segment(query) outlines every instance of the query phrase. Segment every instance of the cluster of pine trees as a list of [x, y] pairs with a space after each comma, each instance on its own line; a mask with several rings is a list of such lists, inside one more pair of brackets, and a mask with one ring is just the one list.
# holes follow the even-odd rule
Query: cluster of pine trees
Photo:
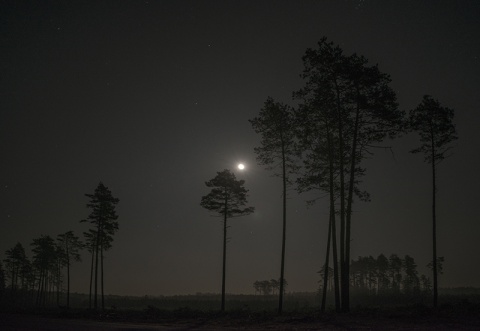
[[[329, 213], [325, 244], [326, 248], [323, 289], [327, 288], [329, 264], [333, 264], [333, 283], [336, 311], [349, 311], [352, 269], [351, 250], [353, 215], [353, 205], [355, 201], [370, 201], [369, 195], [361, 186], [366, 170], [362, 161], [372, 156], [376, 148], [391, 148], [383, 144], [387, 139], [391, 139], [413, 132], [420, 136], [420, 144], [412, 149], [411, 153], [423, 153], [425, 162], [430, 163], [432, 174], [432, 242], [433, 304], [437, 307], [438, 267], [436, 228], [436, 176], [438, 164], [446, 157], [453, 141], [457, 139], [453, 118], [454, 110], [442, 106], [431, 96], [425, 95], [419, 105], [407, 113], [399, 107], [394, 90], [390, 87], [391, 79], [389, 75], [380, 71], [378, 65], [371, 65], [365, 57], [357, 54], [346, 55], [340, 47], [322, 37], [316, 49], [307, 49], [303, 58], [304, 69], [301, 76], [305, 82], [304, 86], [292, 94], [296, 107], [267, 98], [258, 116], [250, 120], [253, 130], [261, 136], [260, 145], [255, 148], [258, 164], [264, 165], [282, 180], [282, 238], [278, 313], [282, 313], [283, 306], [287, 217], [287, 193], [292, 186], [297, 192], [315, 191], [328, 198]], [[246, 215], [254, 211], [254, 207], [247, 207], [247, 192], [242, 181], [236, 180], [235, 175], [226, 169], [206, 184], [212, 191], [202, 198], [201, 205], [223, 218], [224, 235], [223, 246], [222, 312], [225, 308], [225, 273], [228, 218]], [[326, 289], [322, 295], [321, 311], [325, 311]]]
[[5, 283], [1, 286], [6, 290], [3, 294], [5, 298], [7, 290], [13, 303], [28, 304], [33, 302], [38, 306], [56, 303], [60, 306], [60, 294], [63, 290], [65, 276], [64, 271], [66, 267], [67, 271], [66, 275], [67, 281], [67, 307], [69, 303], [69, 289], [70, 277], [69, 273], [71, 262], [76, 261], [80, 261], [80, 250], [83, 249], [83, 245], [71, 230], [67, 232], [59, 235], [55, 239], [48, 235], [43, 235], [38, 238], [33, 239], [30, 245], [33, 255], [31, 259], [29, 259], [22, 244], [18, 243], [12, 248], [5, 252], [6, 258], [4, 259], [5, 271], [1, 271], [5, 275], [3, 278]]
[[[380, 254], [377, 258], [370, 256], [359, 256], [356, 260], [352, 260], [350, 266], [350, 285], [353, 291], [357, 293], [370, 294], [393, 294], [416, 295], [430, 293], [432, 289], [432, 283], [431, 278], [423, 274], [419, 275], [415, 259], [407, 254], [403, 259], [396, 254], [391, 255], [387, 258], [384, 254]], [[327, 273], [324, 266], [319, 272], [321, 278], [319, 292], [323, 294], [323, 286], [327, 286], [326, 290], [330, 292], [334, 290], [333, 281], [333, 268], [329, 268]], [[438, 261], [439, 273], [442, 274], [443, 257], [440, 257]], [[427, 267], [432, 268], [432, 263], [428, 263]], [[325, 276], [329, 277], [325, 283]]]
[[[87, 219], [79, 222], [89, 222], [91, 227], [84, 235], [83, 241], [71, 231], [60, 234], [55, 238], [48, 235], [41, 235], [30, 243], [32, 254], [31, 259], [27, 255], [24, 247], [20, 242], [5, 252], [4, 267], [0, 262], [0, 299], [14, 304], [43, 306], [56, 304], [70, 307], [70, 269], [72, 262], [81, 261], [81, 251], [86, 249], [91, 256], [90, 291], [90, 305], [92, 309], [92, 287], [94, 288], [93, 297], [93, 308], [97, 309], [98, 279], [100, 275], [100, 281], [102, 305], [104, 309], [104, 291], [103, 264], [104, 252], [112, 247], [113, 235], [118, 229], [118, 225], [115, 207], [119, 200], [113, 197], [110, 191], [101, 181], [93, 194], [84, 194], [90, 199], [87, 206], [91, 211]], [[66, 294], [65, 303], [60, 300], [64, 292]]]
[[[268, 295], [274, 295], [280, 291], [280, 280], [270, 279], [272, 280], [254, 281], [253, 286], [255, 291], [255, 295], [259, 294]], [[282, 286], [283, 291], [285, 291], [288, 284], [288, 283], [285, 278], [283, 281], [283, 288]]]
[[[351, 271], [351, 235], [354, 222], [353, 205], [355, 201], [369, 201], [369, 194], [360, 187], [367, 170], [362, 162], [372, 156], [376, 148], [391, 148], [383, 142], [411, 132], [416, 133], [420, 136], [420, 144], [412, 149], [411, 153], [422, 153], [432, 169], [432, 243], [433, 303], [437, 306], [437, 277], [438, 273], [437, 258], [435, 199], [437, 166], [447, 155], [453, 141], [457, 139], [453, 118], [453, 110], [441, 106], [439, 102], [427, 94], [418, 106], [407, 113], [399, 107], [394, 90], [390, 87], [391, 79], [389, 75], [380, 71], [378, 65], [371, 65], [366, 58], [355, 53], [350, 55], [345, 54], [341, 48], [323, 38], [316, 49], [307, 49], [303, 58], [304, 69], [301, 76], [306, 84], [292, 94], [296, 107], [273, 100], [269, 96], [258, 116], [250, 120], [253, 128], [261, 137], [260, 145], [255, 148], [258, 163], [264, 165], [282, 180], [283, 202], [282, 237], [280, 279], [284, 278], [287, 217], [287, 191], [292, 187], [298, 192], [315, 191], [328, 198], [329, 214], [325, 242], [326, 246], [325, 265], [333, 264], [333, 282], [336, 311], [348, 311], [350, 307]], [[282, 312], [282, 291], [280, 291], [278, 312]], [[322, 312], [325, 308], [326, 290], [322, 298]]]

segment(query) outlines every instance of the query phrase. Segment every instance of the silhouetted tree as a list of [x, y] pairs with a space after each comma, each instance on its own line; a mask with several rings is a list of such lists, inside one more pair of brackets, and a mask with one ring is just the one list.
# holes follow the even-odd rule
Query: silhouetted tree
[[18, 282], [21, 276], [21, 271], [24, 264], [28, 261], [26, 256], [24, 247], [21, 243], [17, 243], [13, 248], [9, 249], [5, 252], [7, 258], [4, 260], [8, 277], [10, 278], [10, 291], [12, 300], [15, 300], [16, 293], [18, 288]]
[[249, 120], [255, 132], [261, 134], [261, 146], [254, 149], [257, 156], [258, 163], [262, 165], [267, 165], [269, 170], [275, 170], [274, 174], [282, 178], [282, 211], [283, 217], [280, 277], [279, 299], [278, 312], [281, 315], [283, 308], [283, 284], [285, 264], [286, 231], [287, 217], [287, 185], [291, 184], [289, 175], [295, 171], [295, 133], [294, 118], [291, 107], [274, 101], [273, 99], [269, 97], [260, 111], [259, 116]]
[[[336, 213], [335, 202], [339, 199], [340, 218], [341, 230], [340, 240], [341, 262], [344, 255], [344, 242], [345, 188], [344, 189], [345, 164], [347, 160], [344, 147], [346, 138], [344, 132], [345, 113], [342, 108], [344, 96], [342, 91], [347, 88], [346, 81], [343, 77], [345, 59], [340, 48], [334, 46], [323, 38], [319, 43], [318, 50], [308, 49], [303, 57], [304, 69], [302, 77], [307, 80], [304, 88], [294, 93], [294, 97], [303, 101], [296, 113], [296, 120], [299, 126], [297, 132], [302, 152], [304, 156], [304, 170], [302, 176], [297, 180], [299, 191], [321, 190], [329, 193], [329, 209], [330, 209], [325, 263], [328, 267], [330, 247], [332, 244], [336, 311], [340, 310], [340, 300], [338, 266], [343, 268], [343, 264], [338, 264], [337, 249]], [[321, 304], [324, 308], [324, 298]]]
[[255, 292], [255, 296], [256, 294], [261, 292], [261, 286], [260, 281], [255, 281], [253, 285]]
[[34, 239], [31, 244], [33, 255], [33, 264], [37, 271], [38, 275], [37, 279], [38, 283], [36, 303], [37, 305], [44, 306], [48, 300], [48, 295], [52, 293], [52, 287], [55, 282], [54, 275], [57, 266], [56, 264], [58, 256], [54, 239], [47, 235], [43, 235], [39, 238]]
[[81, 222], [90, 222], [93, 226], [93, 230], [96, 236], [94, 239], [93, 253], [95, 262], [93, 267], [94, 273], [94, 309], [97, 309], [98, 282], [99, 264], [100, 261], [100, 273], [102, 309], [104, 309], [104, 272], [103, 263], [104, 251], [111, 247], [114, 233], [118, 230], [118, 222], [116, 221], [118, 218], [115, 208], [119, 201], [119, 199], [113, 197], [111, 192], [101, 181], [95, 190], [94, 194], [85, 194], [90, 200], [86, 207], [91, 208], [91, 213], [86, 220], [82, 220]]
[[221, 172], [217, 172], [217, 176], [204, 184], [211, 189], [210, 193], [202, 197], [200, 205], [204, 208], [214, 213], [223, 218], [223, 257], [222, 280], [222, 296], [221, 311], [225, 311], [225, 287], [226, 265], [227, 224], [227, 219], [229, 218], [247, 215], [254, 211], [254, 207], [244, 207], [247, 203], [247, 191], [244, 187], [245, 180], [237, 180], [233, 173], [226, 169]]
[[[404, 112], [398, 110], [395, 94], [389, 86], [390, 80], [389, 76], [380, 72], [377, 66], [368, 66], [368, 61], [363, 57], [357, 55], [345, 56], [340, 48], [323, 38], [318, 44], [318, 50], [307, 49], [303, 58], [304, 66], [303, 78], [307, 80], [306, 87], [298, 92], [296, 96], [303, 99], [307, 110], [314, 109], [315, 121], [302, 121], [309, 124], [321, 124], [323, 128], [314, 130], [318, 137], [318, 142], [312, 146], [316, 152], [311, 154], [317, 157], [310, 161], [310, 166], [317, 167], [316, 176], [317, 184], [323, 188], [329, 187], [329, 191], [336, 190], [337, 196], [330, 194], [330, 206], [335, 198], [339, 199], [340, 230], [341, 302], [343, 311], [349, 311], [349, 279], [352, 205], [354, 193], [362, 200], [368, 200], [368, 195], [358, 189], [359, 179], [365, 171], [360, 165], [366, 153], [371, 154], [371, 149], [387, 137], [392, 138], [403, 129]], [[332, 178], [336, 178], [336, 184], [332, 183]]]
[[411, 256], [406, 255], [403, 261], [403, 267], [405, 272], [405, 276], [403, 280], [403, 291], [407, 294], [418, 294], [420, 287], [420, 281], [418, 275], [417, 266], [414, 260]]
[[[438, 275], [442, 275], [443, 273], [443, 269], [444, 257], [437, 257], [437, 273]], [[433, 270], [433, 261], [432, 261], [427, 264], [427, 268], [430, 268], [428, 269]]]
[[424, 292], [431, 293], [432, 289], [431, 281], [430, 278], [424, 275], [421, 275], [420, 277], [420, 281], [421, 287]]
[[[270, 280], [270, 284], [272, 291], [272, 292], [275, 296], [276, 292], [276, 291], [280, 290], [280, 286], [281, 282], [278, 280], [272, 279]], [[283, 291], [283, 288], [282, 289]]]
[[399, 293], [400, 291], [401, 284], [403, 276], [401, 272], [402, 270], [402, 259], [395, 254], [392, 254], [389, 259], [389, 271], [391, 279], [391, 284], [393, 291]]
[[85, 246], [87, 250], [91, 255], [90, 271], [89, 290], [89, 309], [93, 308], [92, 307], [92, 293], [93, 279], [95, 254], [96, 240], [97, 236], [95, 230], [90, 229], [88, 232], [83, 233], [85, 241]]
[[272, 283], [270, 281], [266, 280], [260, 282], [261, 292], [262, 290], [263, 295], [270, 295], [272, 292]]
[[[320, 282], [319, 292], [322, 296], [322, 302], [323, 300], [323, 294], [327, 292], [328, 291], [332, 291], [333, 289], [332, 283], [333, 275], [333, 268], [329, 267], [326, 270], [325, 265], [318, 272], [320, 275], [320, 279], [319, 284]], [[323, 301], [322, 303], [323, 311], [325, 307], [324, 308], [325, 303]]]
[[421, 145], [410, 152], [415, 153], [424, 153], [424, 161], [431, 164], [432, 174], [432, 253], [433, 269], [433, 305], [437, 308], [438, 300], [438, 281], [437, 258], [436, 218], [436, 193], [437, 189], [436, 180], [436, 166], [447, 157], [447, 152], [452, 148], [451, 144], [454, 140], [458, 139], [453, 121], [454, 113], [453, 109], [442, 107], [438, 101], [427, 95], [426, 94], [418, 107], [410, 111], [410, 121], [411, 129], [419, 134]]
[[388, 259], [384, 254], [380, 254], [377, 258], [376, 262], [377, 268], [377, 290], [378, 292], [382, 292], [386, 291], [389, 287], [390, 285], [390, 281], [388, 277], [389, 264], [389, 260]]
[[70, 269], [71, 261], [81, 261], [80, 250], [83, 249], [83, 244], [78, 237], [74, 235], [73, 231], [66, 231], [68, 232], [58, 235], [57, 240], [59, 244], [63, 251], [65, 260], [65, 264], [67, 268], [67, 309], [69, 306], [70, 300]]

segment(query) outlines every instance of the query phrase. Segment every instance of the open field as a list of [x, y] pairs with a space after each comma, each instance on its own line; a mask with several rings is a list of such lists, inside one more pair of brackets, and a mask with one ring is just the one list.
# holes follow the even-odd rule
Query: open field
[[16, 307], [4, 305], [0, 314], [0, 330], [188, 330], [353, 330], [480, 330], [480, 295], [472, 290], [468, 291], [444, 291], [438, 310], [420, 302], [421, 298], [405, 303], [405, 298], [373, 298], [363, 297], [364, 305], [358, 304], [359, 296], [350, 313], [334, 313], [330, 306], [326, 313], [321, 314], [318, 310], [318, 297], [312, 293], [299, 293], [286, 295], [285, 304], [286, 312], [280, 317], [275, 312], [276, 296], [230, 295], [227, 299], [227, 311], [223, 313], [218, 312], [220, 296], [204, 294], [185, 296], [157, 297], [138, 297], [106, 296], [106, 310], [102, 312], [88, 309], [88, 296], [79, 294], [72, 295], [73, 308], [69, 309], [52, 307], [40, 309], [31, 307]]

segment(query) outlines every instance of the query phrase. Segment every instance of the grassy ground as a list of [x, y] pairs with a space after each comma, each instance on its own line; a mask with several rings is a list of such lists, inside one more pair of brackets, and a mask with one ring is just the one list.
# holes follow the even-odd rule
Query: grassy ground
[[[72, 309], [54, 307], [39, 309], [34, 307], [3, 305], [0, 315], [0, 330], [2, 325], [2, 320], [10, 320], [13, 325], [19, 321], [28, 325], [28, 318], [37, 317], [48, 319], [53, 326], [48, 329], [55, 330], [55, 321], [77, 321], [74, 325], [81, 325], [80, 321], [87, 321], [91, 323], [106, 323], [119, 329], [119, 325], [129, 326], [130, 329], [138, 329], [132, 323], [170, 329], [238, 329], [305, 330], [309, 329], [330, 330], [360, 329], [373, 330], [480, 330], [480, 294], [468, 292], [460, 294], [444, 293], [440, 298], [440, 305], [436, 310], [423, 301], [429, 298], [381, 297], [352, 297], [352, 308], [350, 313], [335, 313], [331, 305], [324, 314], [319, 312], [318, 297], [312, 293], [296, 293], [285, 296], [285, 312], [281, 317], [276, 314], [277, 297], [273, 296], [231, 295], [227, 297], [227, 312], [219, 313], [220, 299], [219, 295], [204, 295], [156, 297], [134, 297], [112, 296], [106, 297], [106, 311], [96, 311], [88, 309], [88, 296], [78, 294], [72, 295]], [[102, 330], [109, 330], [103, 326]]]

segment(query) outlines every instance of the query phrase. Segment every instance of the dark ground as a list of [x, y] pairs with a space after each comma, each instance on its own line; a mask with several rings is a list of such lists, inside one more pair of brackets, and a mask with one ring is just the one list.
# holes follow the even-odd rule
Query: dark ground
[[347, 314], [335, 314], [330, 312], [325, 314], [311, 313], [287, 313], [281, 317], [269, 312], [251, 312], [241, 311], [222, 314], [213, 312], [207, 313], [188, 310], [171, 312], [152, 311], [148, 309], [143, 311], [109, 311], [103, 314], [89, 312], [84, 310], [68, 311], [61, 312], [54, 310], [39, 312], [26, 311], [20, 312], [0, 312], [0, 330], [6, 331], [15, 330], [122, 330], [297, 330], [480, 330], [480, 306], [465, 303], [457, 306], [443, 306], [436, 310], [426, 307], [414, 307], [391, 309], [359, 309]]

